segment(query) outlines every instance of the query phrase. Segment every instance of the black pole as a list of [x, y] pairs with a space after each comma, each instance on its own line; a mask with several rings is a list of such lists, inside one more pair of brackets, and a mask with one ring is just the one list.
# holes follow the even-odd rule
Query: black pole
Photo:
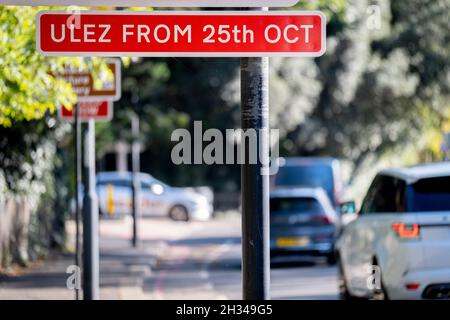
[[95, 122], [91, 118], [88, 123], [88, 127], [85, 134], [84, 163], [85, 180], [83, 208], [83, 294], [84, 300], [97, 300], [99, 297], [99, 237], [98, 222], [99, 216], [98, 201], [96, 191], [95, 162]]
[[[77, 104], [74, 107], [75, 118], [74, 125], [74, 132], [75, 172], [75, 220], [76, 224], [75, 241], [75, 265], [80, 268], [81, 264], [81, 259], [80, 236], [80, 201], [79, 197], [80, 195], [79, 190], [81, 183], [81, 153], [82, 155], [81, 146], [81, 128], [79, 116], [79, 109]], [[80, 294], [78, 284], [76, 284], [75, 293], [75, 299], [78, 300], [80, 299]]]
[[[243, 299], [248, 300], [264, 300], [269, 299], [270, 273], [269, 222], [269, 176], [261, 174], [263, 167], [260, 160], [255, 164], [249, 164], [250, 139], [244, 139], [245, 161], [242, 165], [241, 170], [242, 224], [242, 265]], [[269, 120], [268, 83], [268, 70], [269, 60], [266, 56], [262, 58], [241, 58], [241, 126], [244, 132], [248, 129], [255, 130], [259, 142], [258, 149], [262, 147], [268, 149], [268, 138], [260, 130], [268, 130]]]
[[137, 115], [133, 113], [131, 116], [132, 144], [131, 146], [132, 160], [132, 206], [133, 228], [132, 243], [133, 247], [137, 247], [139, 239], [139, 232], [138, 228], [140, 216], [140, 194], [141, 189], [139, 176], [140, 168], [140, 157], [139, 134], [139, 119]]

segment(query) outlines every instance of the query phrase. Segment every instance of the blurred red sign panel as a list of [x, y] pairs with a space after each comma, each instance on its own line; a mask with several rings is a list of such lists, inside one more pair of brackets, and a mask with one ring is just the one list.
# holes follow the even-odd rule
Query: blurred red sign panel
[[173, 12], [133, 12], [115, 11], [111, 12], [93, 11], [82, 11], [79, 16], [58, 11], [43, 11], [37, 17], [37, 48], [44, 55], [63, 56], [67, 55], [80, 56], [194, 56], [198, 57], [255, 56], [301, 56], [316, 57], [325, 53], [326, 23], [323, 13], [312, 11], [278, 11], [270, 12], [260, 11], [212, 12], [208, 11], [198, 12], [191, 11]]
[[74, 108], [79, 108], [79, 116], [80, 120], [85, 121], [90, 119], [107, 121], [111, 120], [113, 114], [112, 101], [87, 101], [78, 103], [77, 105], [70, 109], [63, 106], [60, 107], [59, 114], [60, 119], [65, 120], [74, 121]]

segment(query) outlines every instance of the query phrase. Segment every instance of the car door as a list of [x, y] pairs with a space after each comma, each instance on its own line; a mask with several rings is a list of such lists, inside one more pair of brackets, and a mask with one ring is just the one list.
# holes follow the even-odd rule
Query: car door
[[107, 212], [112, 215], [120, 216], [124, 215], [131, 214], [132, 208], [132, 200], [131, 181], [128, 179], [111, 179], [110, 181], [106, 181], [103, 183], [105, 187], [105, 197]]
[[399, 178], [388, 175], [381, 174], [377, 176], [378, 182], [378, 186], [371, 207], [367, 209], [366, 222], [364, 234], [366, 246], [366, 255], [361, 263], [360, 267], [366, 269], [367, 276], [368, 278], [376, 267], [382, 279], [390, 283], [394, 279], [386, 278], [390, 275], [392, 277], [394, 273], [387, 271], [397, 267], [394, 262], [398, 262], [402, 257], [398, 253], [398, 243], [395, 237], [392, 237], [392, 225], [404, 219], [408, 219], [407, 211], [406, 188], [406, 182]]
[[141, 209], [143, 215], [160, 216], [164, 216], [167, 212], [166, 207], [166, 203], [164, 195], [164, 190], [160, 193], [156, 194], [154, 186], [157, 181], [155, 180], [142, 180], [141, 183]]
[[353, 228], [352, 249], [352, 253], [349, 259], [353, 276], [354, 288], [365, 295], [370, 295], [372, 291], [367, 281], [373, 272], [375, 262], [379, 268], [381, 264], [386, 261], [386, 257], [390, 255], [390, 250], [388, 238], [392, 223], [398, 219], [400, 213], [406, 212], [406, 184], [403, 180], [390, 176], [381, 174], [376, 177], [367, 194], [362, 206], [360, 214]]
[[370, 259], [370, 252], [368, 252], [370, 245], [370, 238], [372, 238], [365, 233], [369, 232], [369, 227], [371, 218], [369, 215], [375, 206], [378, 190], [380, 187], [380, 179], [376, 177], [369, 188], [364, 200], [357, 219], [352, 222], [346, 227], [342, 237], [341, 252], [348, 287], [354, 295], [362, 296], [367, 294], [367, 288], [366, 284], [367, 274], [365, 266]]

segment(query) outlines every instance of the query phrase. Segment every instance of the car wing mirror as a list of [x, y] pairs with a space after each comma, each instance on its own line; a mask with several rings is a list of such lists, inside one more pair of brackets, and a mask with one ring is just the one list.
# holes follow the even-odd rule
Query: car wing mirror
[[347, 214], [352, 215], [356, 215], [357, 213], [356, 209], [356, 205], [354, 201], [349, 201], [342, 203], [340, 206], [340, 213], [343, 215]]
[[356, 205], [354, 201], [347, 201], [349, 202], [345, 202], [340, 205], [341, 221], [342, 225], [345, 226], [357, 218], [357, 216]]

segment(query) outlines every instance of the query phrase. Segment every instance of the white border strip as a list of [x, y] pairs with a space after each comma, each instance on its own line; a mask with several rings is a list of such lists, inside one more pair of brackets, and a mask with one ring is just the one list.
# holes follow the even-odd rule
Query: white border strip
[[44, 14], [71, 14], [66, 11], [59, 11], [40, 11], [36, 17], [36, 46], [39, 53], [46, 56], [63, 56], [90, 57], [94, 56], [105, 57], [130, 56], [143, 57], [321, 57], [326, 51], [326, 17], [322, 12], [318, 11], [222, 11], [135, 11], [80, 11], [81, 15], [161, 15], [252, 15], [274, 15], [272, 16], [291, 15], [301, 16], [308, 15], [320, 15], [322, 28], [321, 33], [321, 50], [318, 52], [301, 52], [297, 53], [293, 52], [46, 52], [41, 50], [40, 27], [40, 17]]
[[91, 0], [11, 0], [0, 0], [0, 5], [16, 5], [39, 6], [49, 6], [53, 5], [60, 6], [69, 6], [73, 5], [86, 6], [109, 6], [128, 7], [132, 6], [143, 7], [226, 7], [233, 7], [237, 8], [242, 7], [290, 7], [296, 4], [300, 0], [96, 0], [95, 3]]

